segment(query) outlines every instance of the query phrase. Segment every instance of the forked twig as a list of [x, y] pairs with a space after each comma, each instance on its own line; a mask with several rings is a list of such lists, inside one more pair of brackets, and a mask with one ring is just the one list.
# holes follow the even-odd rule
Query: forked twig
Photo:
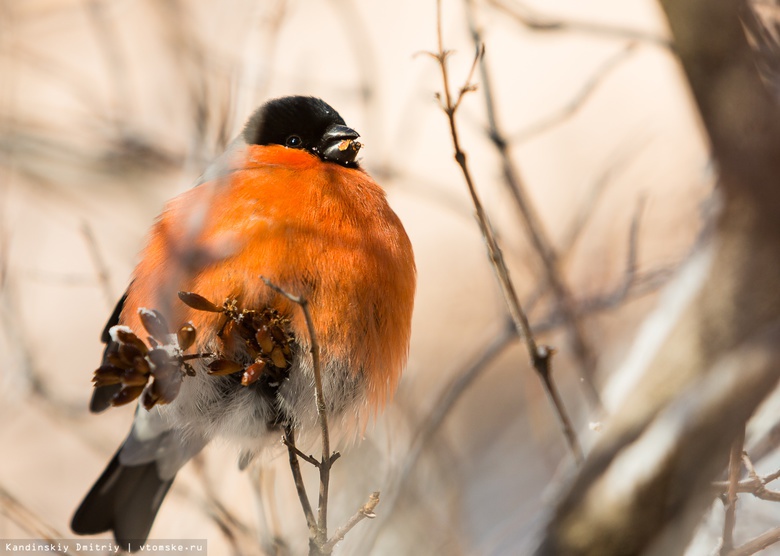
[[[315, 383], [315, 392], [317, 409], [321, 432], [322, 456], [317, 466], [320, 474], [320, 484], [316, 533], [314, 541], [321, 548], [327, 540], [327, 517], [328, 493], [331, 465], [339, 456], [331, 453], [327, 412], [323, 392], [321, 371], [320, 350], [309, 306], [308, 300], [302, 296], [296, 296], [279, 287], [266, 278], [260, 276], [266, 285], [300, 307], [304, 315], [308, 331]], [[294, 447], [294, 438], [291, 433], [288, 440]], [[291, 451], [291, 465], [293, 456]], [[294, 457], [297, 461], [297, 452]]]
[[[292, 302], [300, 306], [305, 318], [308, 331], [315, 378], [315, 393], [322, 438], [322, 455], [320, 460], [305, 454], [298, 449], [295, 444], [294, 427], [290, 425], [286, 426], [283, 442], [288, 447], [289, 459], [297, 491], [310, 531], [310, 556], [330, 555], [336, 544], [341, 541], [348, 532], [364, 519], [374, 517], [373, 510], [379, 502], [379, 492], [372, 493], [367, 503], [343, 526], [338, 529], [332, 538], [328, 538], [327, 529], [327, 512], [330, 471], [333, 464], [341, 455], [337, 452], [331, 453], [328, 422], [322, 384], [320, 350], [307, 298], [296, 296], [282, 289], [266, 278], [261, 276], [264, 283], [269, 287]], [[318, 514], [315, 518], [303, 481], [298, 457], [319, 469], [320, 483]]]

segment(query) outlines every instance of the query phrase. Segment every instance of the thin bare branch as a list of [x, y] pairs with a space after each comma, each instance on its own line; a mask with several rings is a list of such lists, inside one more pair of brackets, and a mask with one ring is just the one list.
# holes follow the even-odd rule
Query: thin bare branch
[[732, 488], [732, 481], [717, 481], [712, 484], [718, 494], [728, 493], [733, 488], [735, 493], [746, 493], [754, 496], [759, 499], [776, 502], [780, 501], [780, 492], [768, 489], [766, 485], [780, 478], [780, 470], [774, 472], [764, 477], [759, 476], [754, 467], [751, 458], [745, 453], [741, 453], [741, 461], [748, 473], [748, 478], [744, 480], [736, 482]]
[[594, 22], [557, 19], [547, 16], [540, 16], [516, 0], [511, 5], [505, 0], [488, 0], [489, 4], [503, 13], [510, 16], [522, 25], [530, 30], [542, 32], [580, 32], [605, 37], [636, 40], [652, 43], [665, 48], [671, 48], [671, 40], [640, 30], [618, 27]]
[[[235, 553], [244, 553], [255, 539], [251, 528], [237, 517], [222, 501], [218, 496], [213, 482], [206, 471], [205, 459], [202, 454], [197, 454], [192, 460], [194, 472], [198, 478], [205, 494], [202, 504], [203, 512], [217, 526], [233, 549]], [[194, 497], [194, 493], [190, 493], [189, 497]]]
[[[274, 284], [262, 275], [261, 278], [266, 285], [300, 307], [304, 315], [308, 331], [315, 383], [315, 392], [317, 409], [321, 431], [322, 453], [321, 459], [316, 466], [319, 470], [320, 482], [318, 513], [314, 538], [311, 539], [310, 548], [312, 554], [328, 554], [322, 550], [327, 540], [327, 524], [330, 469], [334, 462], [339, 458], [340, 454], [336, 452], [331, 453], [327, 410], [323, 393], [320, 354], [320, 349], [308, 302], [305, 297], [293, 295]], [[293, 451], [290, 446], [294, 446], [294, 438], [291, 433], [287, 439], [290, 452], [290, 462], [293, 467], [293, 459], [297, 465], [298, 448]], [[304, 490], [298, 490], [302, 503], [304, 498], [308, 501]], [[307, 522], [309, 517], [307, 513]]]
[[751, 540], [729, 552], [726, 556], [750, 556], [759, 552], [780, 541], [780, 527], [776, 527]]
[[591, 183], [583, 201], [577, 203], [577, 211], [568, 226], [559, 245], [558, 250], [564, 263], [567, 257], [573, 250], [586, 227], [596, 212], [599, 202], [602, 198], [607, 188], [614, 179], [634, 158], [639, 151], [647, 142], [646, 138], [639, 140], [629, 141], [620, 148], [619, 152], [611, 156], [612, 160], [606, 163], [605, 166]]
[[736, 514], [737, 488], [742, 467], [742, 457], [745, 435], [744, 427], [741, 432], [734, 441], [730, 452], [728, 472], [728, 486], [725, 504], [725, 514], [721, 547], [720, 552], [721, 556], [724, 556], [730, 552], [734, 545], [733, 540], [734, 530], [736, 523]]
[[109, 309], [116, 303], [117, 296], [112, 290], [110, 279], [110, 272], [107, 264], [99, 249], [97, 242], [91, 227], [87, 221], [83, 221], [81, 227], [81, 232], [84, 238], [97, 275], [97, 278]]
[[129, 84], [129, 72], [119, 39], [119, 35], [112, 19], [108, 13], [109, 9], [105, 2], [98, 0], [87, 0], [85, 10], [94, 30], [96, 39], [101, 46], [95, 50], [104, 57], [104, 70], [109, 77], [112, 89], [111, 97], [117, 104], [113, 111], [113, 122], [121, 133], [122, 127], [128, 123], [126, 116], [130, 113], [131, 104], [129, 94], [132, 89]]
[[[514, 199], [533, 249], [537, 255], [542, 266], [545, 281], [549, 284], [559, 309], [566, 319], [568, 338], [572, 345], [574, 355], [580, 367], [580, 375], [588, 401], [599, 412], [603, 408], [599, 394], [594, 382], [596, 358], [577, 313], [573, 298], [560, 270], [557, 253], [547, 235], [535, 208], [528, 198], [527, 190], [510, 152], [510, 143], [498, 124], [490, 77], [484, 55], [480, 59], [480, 66], [483, 96], [488, 116], [489, 136], [501, 158], [504, 181]], [[472, 40], [478, 45], [482, 44], [482, 35], [476, 23], [473, 6], [473, 0], [466, 0], [466, 7]], [[442, 68], [447, 67], [442, 63]]]
[[256, 538], [260, 541], [264, 555], [269, 556], [290, 556], [291, 552], [287, 542], [283, 535], [275, 487], [275, 468], [268, 466], [256, 466], [255, 471], [249, 475], [253, 489], [253, 496], [257, 513], [258, 528]]
[[289, 449], [287, 450], [292, 450], [295, 454], [298, 457], [317, 468], [320, 466], [320, 461], [310, 455], [308, 455], [299, 450], [292, 440], [285, 436], [282, 439], [282, 443]]
[[[454, 150], [454, 157], [462, 172], [475, 210], [477, 221], [486, 244], [491, 265], [499, 282], [513, 322], [517, 332], [524, 340], [534, 369], [541, 375], [544, 383], [548, 385], [550, 368], [549, 361], [553, 351], [545, 347], [537, 346], [527, 316], [521, 306], [507, 266], [491, 225], [478, 193], [468, 166], [466, 153], [461, 148], [455, 115], [463, 94], [473, 88], [469, 80], [461, 89], [458, 98], [454, 102], [451, 94], [446, 59], [448, 54], [443, 45], [441, 6], [441, 0], [437, 0], [437, 38], [438, 52], [432, 55], [437, 59], [441, 72], [443, 87], [443, 110], [447, 116]], [[583, 454], [569, 417], [562, 405], [554, 404], [560, 424], [569, 449], [578, 463], [583, 460]], [[478, 44], [475, 59], [475, 65], [484, 56], [484, 49]], [[548, 394], [553, 400], [556, 396], [548, 390]]]
[[307, 523], [310, 533], [310, 538], [316, 536], [317, 525], [317, 521], [313, 511], [305, 488], [298, 458], [299, 450], [295, 447], [294, 428], [288, 425], [285, 429], [284, 444], [288, 447], [289, 461], [293, 476], [296, 489]]
[[417, 431], [404, 461], [404, 467], [399, 480], [400, 485], [406, 483], [411, 470], [416, 464], [424, 448], [430, 445], [432, 439], [439, 430], [446, 417], [464, 393], [473, 383], [490, 365], [500, 355], [518, 338], [513, 321], [507, 319], [506, 325], [479, 354], [474, 361], [455, 374], [451, 382], [442, 392], [438, 400], [434, 403], [432, 412], [423, 420], [424, 426]]
[[[44, 522], [41, 518], [28, 508], [8, 491], [4, 487], [0, 486], [0, 513], [15, 523], [25, 531], [37, 536], [44, 540], [56, 543], [57, 539], [62, 539], [66, 537]], [[74, 552], [66, 551], [61, 553], [71, 556], [74, 556]]]
[[372, 519], [376, 517], [374, 510], [378, 504], [380, 493], [376, 491], [369, 496], [368, 502], [361, 507], [343, 526], [337, 529], [332, 538], [327, 541], [323, 547], [323, 551], [327, 553], [333, 550], [336, 544], [345, 538], [346, 534], [356, 526], [360, 522], [365, 519]]
[[[383, 505], [383, 516], [391, 516], [404, 488], [412, 484], [410, 478], [425, 449], [430, 447], [441, 426], [456, 404], [477, 378], [483, 374], [490, 366], [518, 337], [514, 324], [508, 316], [501, 331], [491, 337], [490, 343], [479, 351], [475, 359], [455, 373], [448, 386], [444, 387], [433, 405], [431, 413], [419, 422], [424, 424], [416, 431], [405, 456], [401, 467], [391, 481], [392, 488], [387, 489]], [[380, 518], [380, 523], [372, 532], [370, 539], [361, 547], [364, 553], [369, 553], [374, 549], [376, 540], [387, 521]]]
[[631, 57], [637, 50], [637, 42], [629, 42], [614, 54], [607, 58], [587, 79], [573, 97], [568, 100], [563, 106], [512, 134], [510, 140], [515, 145], [528, 141], [564, 122], [576, 114], [592, 97], [611, 72]]

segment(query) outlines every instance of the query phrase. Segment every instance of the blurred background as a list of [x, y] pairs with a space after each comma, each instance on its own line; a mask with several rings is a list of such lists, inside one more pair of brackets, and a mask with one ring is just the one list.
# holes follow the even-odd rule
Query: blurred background
[[[340, 554], [524, 554], [575, 463], [524, 346], [508, 331], [507, 308], [491, 269], [462, 175], [454, 160], [448, 124], [435, 96], [443, 87], [436, 60], [420, 53], [436, 50], [436, 5], [432, 0], [387, 2], [271, 0], [5, 0], [0, 3], [0, 457], [0, 538], [68, 538], [71, 514], [128, 431], [133, 409], [125, 406], [97, 416], [87, 413], [91, 374], [101, 358], [100, 333], [115, 302], [125, 289], [146, 231], [166, 200], [187, 188], [239, 130], [253, 109], [269, 98], [295, 93], [325, 98], [363, 136], [362, 164], [387, 191], [414, 244], [419, 275], [410, 361], [393, 404], [334, 467], [330, 523], [336, 528], [365, 503], [371, 490], [382, 491], [376, 519], [360, 523], [337, 549]], [[541, 342], [556, 348], [552, 372], [585, 451], [598, 440], [603, 418], [620, 397], [620, 387], [607, 387], [623, 362], [642, 323], [711, 223], [716, 209], [712, 164], [683, 75], [671, 51], [662, 12], [652, 0], [546, 0], [444, 0], [442, 26], [453, 91], [464, 85], [479, 40], [486, 52], [456, 116], [462, 145], [521, 298]], [[285, 457], [273, 457], [240, 473], [232, 449], [215, 444], [180, 473], [150, 535], [156, 539], [209, 538], [209, 554], [296, 554], [306, 551], [307, 532]], [[536, 217], [535, 231], [547, 249], [544, 257], [532, 243], [507, 172]], [[746, 538], [767, 526], [760, 518], [736, 532]], [[564, 298], [549, 283], [551, 268], [564, 286]], [[314, 469], [304, 469], [312, 493], [317, 492]]]

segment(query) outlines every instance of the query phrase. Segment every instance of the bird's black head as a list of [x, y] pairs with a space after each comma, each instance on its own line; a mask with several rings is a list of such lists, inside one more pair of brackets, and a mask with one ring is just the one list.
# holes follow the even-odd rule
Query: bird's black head
[[325, 102], [315, 97], [297, 96], [290, 96], [269, 101], [254, 112], [246, 124], [243, 134], [245, 141], [251, 145], [280, 145], [290, 148], [306, 150], [324, 160], [333, 162], [349, 167], [357, 167], [356, 156], [362, 145], [356, 140], [360, 135], [347, 126], [339, 114]]

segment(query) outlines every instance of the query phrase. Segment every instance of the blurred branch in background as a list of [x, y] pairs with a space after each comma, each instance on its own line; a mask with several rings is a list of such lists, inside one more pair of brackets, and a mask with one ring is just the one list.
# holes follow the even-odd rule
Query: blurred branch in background
[[[53, 543], [57, 545], [59, 539], [65, 538], [65, 535], [53, 529], [22, 503], [0, 484], [0, 513], [18, 525], [26, 532], [39, 538]], [[75, 552], [69, 551], [60, 551], [61, 554], [73, 556]]]
[[[699, 281], [692, 284], [691, 299], [656, 352], [646, 354], [646, 369], [618, 410], [613, 414], [603, 435], [556, 510], [537, 554], [666, 554], [683, 552], [713, 495], [711, 483], [726, 467], [729, 450], [760, 402], [774, 389], [777, 381], [780, 304], [780, 225], [775, 214], [780, 198], [776, 185], [780, 172], [780, 108], [756, 70], [754, 54], [746, 38], [740, 18], [741, 2], [734, 0], [715, 4], [700, 0], [663, 1], [678, 52], [710, 139], [724, 203], [715, 236], [707, 247], [708, 255], [699, 255]], [[735, 501], [732, 494], [728, 505], [722, 553], [731, 553]]]
[[[458, 171], [438, 112], [431, 107], [432, 72], [411, 62], [411, 54], [432, 44], [433, 6], [336, 0], [310, 4], [232, 0], [227, 2], [79, 0], [75, 2], [0, 2], [0, 357], [2, 441], [15, 449], [0, 464], [0, 475], [14, 480], [14, 494], [40, 521], [62, 532], [85, 484], [113, 446], [128, 414], [93, 421], [85, 416], [89, 373], [95, 362], [108, 299], [123, 286], [147, 225], [166, 198], [188, 186], [260, 101], [287, 93], [313, 94], [329, 100], [363, 134], [369, 147], [364, 164], [380, 179], [415, 243], [420, 281], [413, 350], [397, 401], [378, 425], [333, 468], [332, 521], [349, 524], [374, 514], [366, 493], [383, 490], [376, 519], [353, 530], [336, 548], [340, 554], [519, 553], [560, 475], [553, 470], [569, 459], [539, 382], [528, 372], [518, 380], [519, 335], [495, 289]], [[663, 34], [615, 23], [625, 14], [650, 12], [641, 0], [608, 2], [589, 8], [587, 20], [561, 4], [558, 15], [544, 15], [513, 0], [455, 1], [444, 4], [447, 45], [464, 53], [486, 42], [487, 52], [473, 69], [478, 90], [458, 107], [458, 131], [497, 243], [502, 245], [532, 331], [541, 342], [560, 346], [555, 375], [585, 446], [610, 433], [585, 430], [610, 366], [677, 267], [691, 257], [700, 215], [683, 213], [709, 193], [709, 176], [696, 180], [704, 163], [679, 145], [700, 138], [688, 125], [674, 74], [655, 63], [668, 54]], [[209, 549], [235, 554], [297, 554], [306, 550], [307, 534], [286, 457], [261, 461], [262, 472], [237, 473], [234, 454], [215, 449], [184, 469], [152, 533], [159, 538], [196, 534], [209, 537]], [[772, 498], [771, 474], [764, 469], [737, 482], [738, 498]], [[771, 431], [749, 452], [770, 453], [777, 442]], [[742, 550], [743, 513], [736, 512], [735, 551]], [[301, 480], [314, 488], [316, 470], [304, 464]], [[452, 55], [450, 75], [472, 60]], [[727, 492], [722, 475], [708, 496]], [[714, 310], [707, 319], [715, 324], [730, 316]], [[757, 38], [772, 36], [771, 26], [753, 31]], [[670, 411], [667, 422], [685, 428]], [[583, 387], [578, 376], [596, 379]]]
[[489, 4], [505, 14], [510, 16], [525, 27], [533, 31], [542, 32], [580, 32], [602, 37], [647, 41], [666, 47], [670, 46], [669, 41], [661, 37], [636, 30], [601, 24], [593, 22], [570, 19], [557, 18], [539, 14], [518, 0], [509, 1], [505, 0], [487, 0]]
[[[489, 259], [500, 285], [518, 336], [524, 341], [533, 367], [542, 380], [559, 422], [565, 439], [575, 461], [580, 465], [584, 456], [569, 414], [561, 399], [557, 386], [552, 377], [551, 359], [555, 351], [548, 346], [537, 344], [526, 314], [521, 305], [490, 221], [485, 211], [468, 167], [466, 153], [461, 149], [455, 116], [464, 96], [475, 89], [472, 80], [474, 71], [484, 56], [484, 44], [478, 43], [475, 58], [468, 76], [456, 96], [451, 95], [447, 66], [447, 58], [452, 52], [444, 49], [441, 19], [441, 0], [437, 0], [437, 37], [438, 51], [432, 54], [441, 69], [444, 96], [438, 95], [442, 108], [448, 119], [454, 151], [455, 160], [461, 169], [476, 213], [476, 218], [487, 247]], [[569, 307], [567, 294], [554, 269], [550, 251], [545, 246], [536, 220], [531, 220], [533, 212], [520, 191], [520, 184], [509, 178], [528, 228], [533, 239], [533, 244], [545, 261], [549, 279], [560, 286], [554, 290], [562, 300], [560, 307]], [[515, 176], [507, 156], [505, 160], [505, 175]], [[595, 393], [591, 373], [585, 373], [586, 382]], [[578, 347], [585, 349], [584, 343], [576, 342]], [[491, 119], [493, 127], [495, 122]]]
[[[516, 145], [532, 139], [538, 135], [564, 122], [575, 114], [591, 97], [611, 71], [629, 58], [635, 52], [638, 42], [630, 42], [606, 60], [602, 64], [591, 76], [568, 102], [559, 109], [518, 131], [511, 134], [511, 143]], [[486, 101], [492, 108], [493, 101], [489, 93], [490, 89], [486, 88], [485, 93]], [[475, 42], [480, 39], [480, 34], [475, 27], [471, 27]], [[491, 136], [495, 131], [494, 125], [488, 132]], [[489, 82], [483, 75], [485, 83]], [[490, 114], [494, 110], [490, 109]]]
[[[569, 341], [579, 366], [579, 372], [586, 397], [594, 410], [599, 411], [603, 410], [599, 392], [595, 383], [596, 357], [576, 310], [571, 291], [560, 270], [558, 253], [552, 244], [535, 208], [531, 202], [527, 191], [527, 187], [522, 178], [518, 167], [510, 152], [511, 142], [500, 127], [496, 114], [497, 110], [485, 55], [478, 60], [480, 65], [481, 87], [486, 107], [489, 128], [487, 133], [501, 159], [504, 181], [507, 188], [511, 193], [520, 214], [520, 218], [543, 270], [543, 282], [552, 292], [557, 304], [557, 308], [564, 316]], [[475, 45], [482, 45], [483, 41], [474, 13], [473, 0], [468, 0], [466, 4], [470, 32]]]

